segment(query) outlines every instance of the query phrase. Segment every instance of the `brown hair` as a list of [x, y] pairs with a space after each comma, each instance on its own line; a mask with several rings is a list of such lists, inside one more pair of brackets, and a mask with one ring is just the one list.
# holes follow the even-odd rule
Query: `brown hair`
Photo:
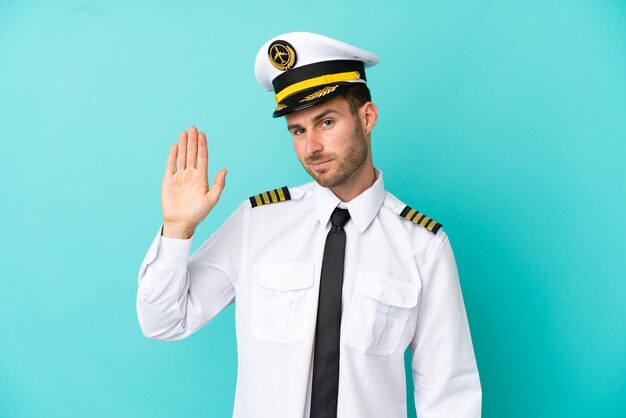
[[369, 89], [365, 83], [359, 83], [353, 83], [354, 85], [349, 88], [341, 94], [348, 102], [352, 115], [356, 115], [358, 111], [366, 102], [371, 101], [371, 94]]

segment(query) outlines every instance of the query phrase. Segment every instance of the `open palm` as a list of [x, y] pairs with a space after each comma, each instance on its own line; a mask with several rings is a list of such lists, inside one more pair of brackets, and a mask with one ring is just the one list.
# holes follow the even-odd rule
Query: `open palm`
[[161, 199], [164, 221], [164, 228], [163, 235], [168, 236], [166, 229], [170, 231], [172, 236], [180, 235], [183, 230], [189, 237], [195, 228], [210, 212], [217, 203], [225, 184], [226, 170], [222, 169], [216, 174], [213, 185], [209, 188], [208, 181], [208, 155], [206, 135], [202, 132], [198, 132], [196, 127], [192, 126], [188, 132], [181, 132], [178, 143], [171, 146], [168, 156], [166, 170], [161, 187]]

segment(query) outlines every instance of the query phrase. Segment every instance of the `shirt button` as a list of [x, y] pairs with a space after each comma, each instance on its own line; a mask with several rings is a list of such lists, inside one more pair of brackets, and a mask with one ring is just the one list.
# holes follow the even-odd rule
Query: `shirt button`
[[385, 297], [389, 298], [392, 294], [392, 290], [389, 288], [385, 288], [383, 293]]

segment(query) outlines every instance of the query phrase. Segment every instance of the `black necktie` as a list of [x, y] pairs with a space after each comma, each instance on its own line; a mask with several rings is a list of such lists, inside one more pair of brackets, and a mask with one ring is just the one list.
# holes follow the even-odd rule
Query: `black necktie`
[[325, 244], [322, 265], [316, 326], [314, 356], [311, 407], [310, 418], [336, 418], [339, 376], [339, 361], [342, 290], [344, 267], [344, 260], [346, 237], [343, 227], [350, 217], [348, 210], [335, 208], [331, 216], [332, 227], [327, 236]]

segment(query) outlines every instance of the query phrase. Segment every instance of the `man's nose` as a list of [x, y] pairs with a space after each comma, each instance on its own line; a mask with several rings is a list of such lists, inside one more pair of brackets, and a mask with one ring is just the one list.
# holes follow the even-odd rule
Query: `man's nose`
[[319, 138], [319, 134], [313, 131], [309, 131], [306, 140], [306, 151], [307, 155], [311, 155], [323, 151], [323, 145]]

